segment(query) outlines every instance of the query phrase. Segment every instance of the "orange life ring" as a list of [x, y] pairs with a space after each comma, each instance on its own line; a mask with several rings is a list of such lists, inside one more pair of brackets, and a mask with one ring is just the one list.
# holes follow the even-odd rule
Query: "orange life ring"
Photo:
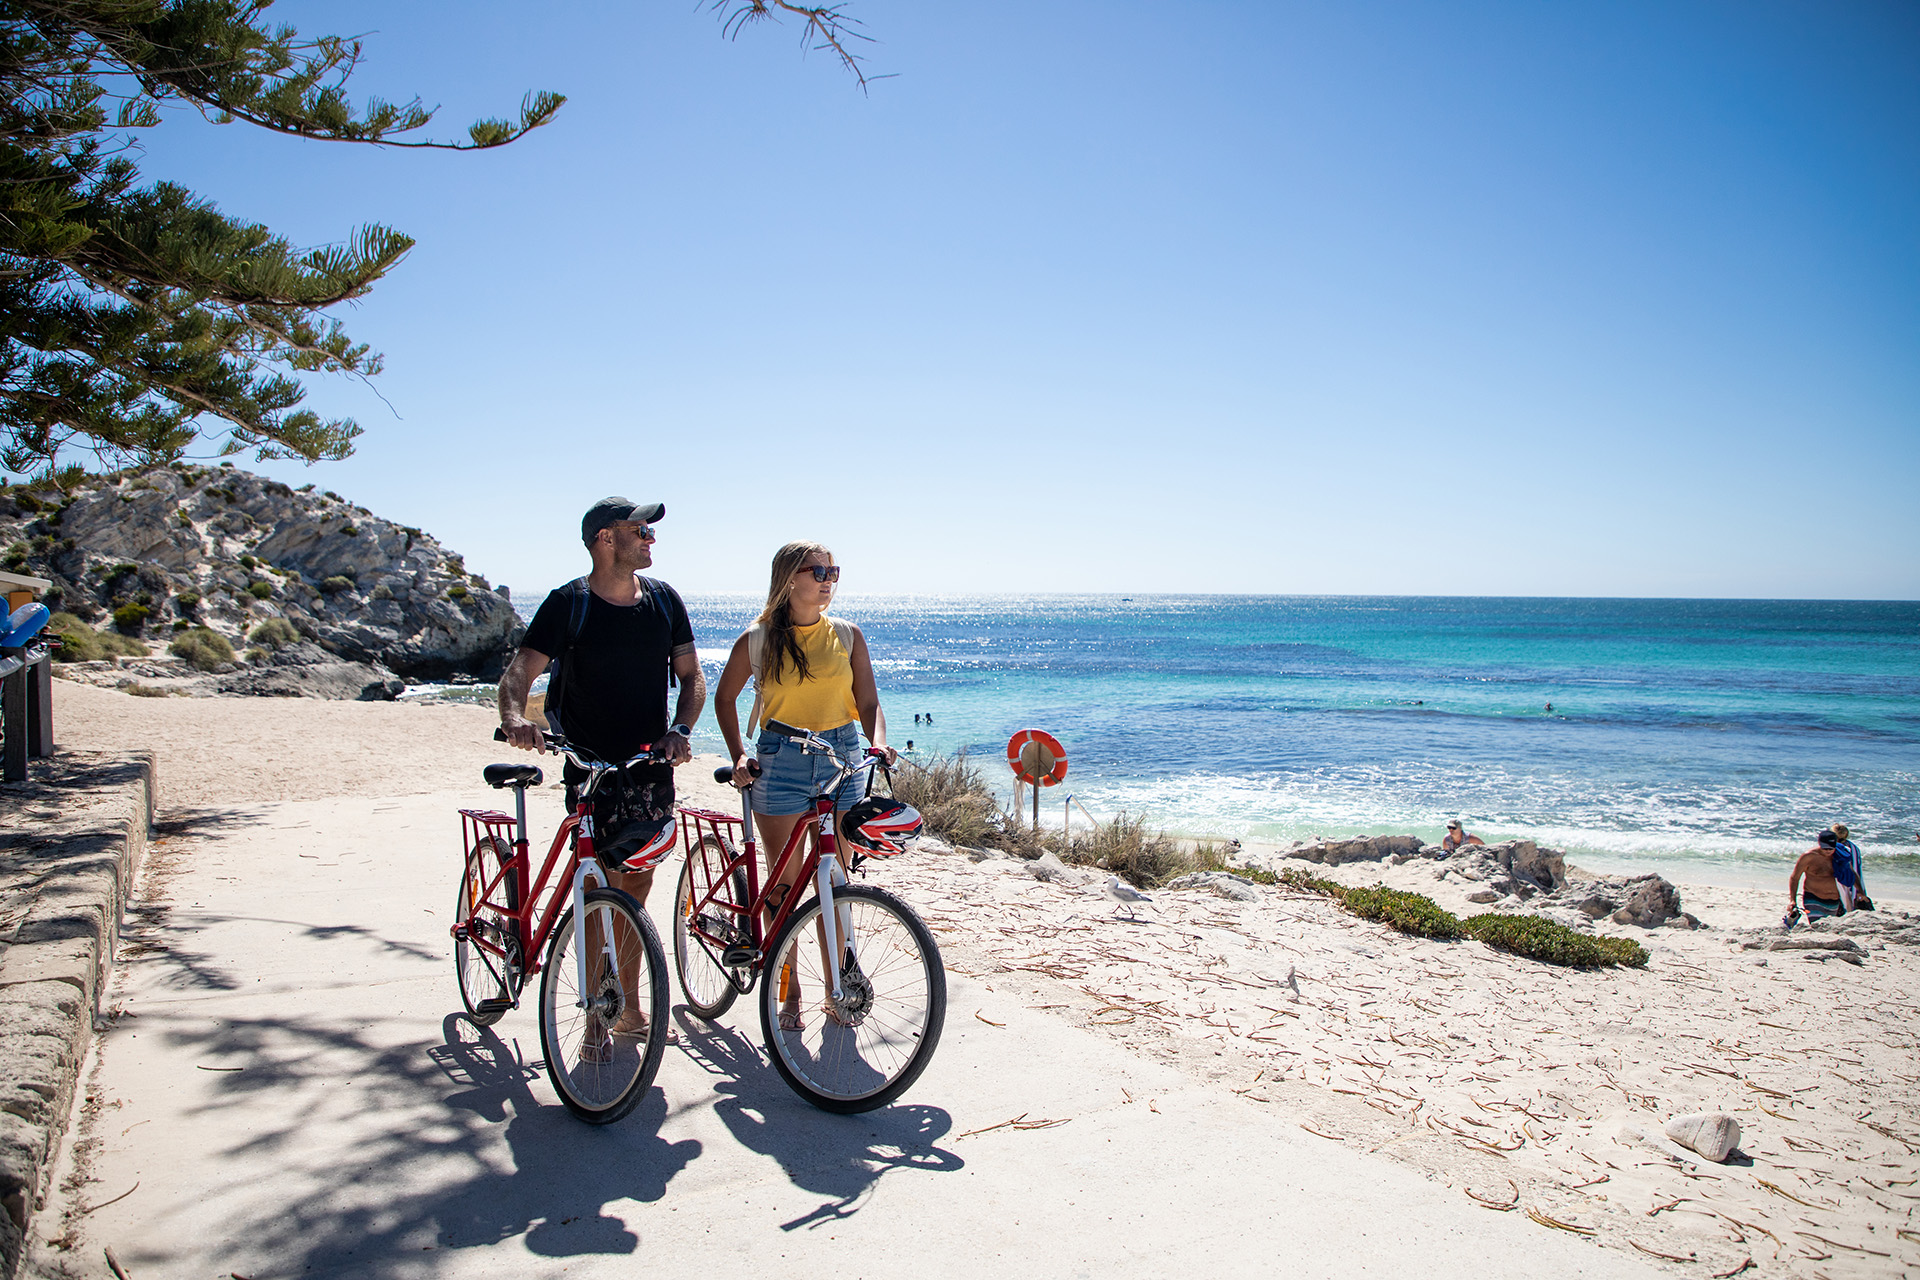
[[1007, 746], [1008, 763], [1018, 779], [1029, 784], [1050, 787], [1062, 782], [1068, 771], [1068, 761], [1063, 746], [1051, 735], [1039, 729], [1024, 729], [1013, 735]]

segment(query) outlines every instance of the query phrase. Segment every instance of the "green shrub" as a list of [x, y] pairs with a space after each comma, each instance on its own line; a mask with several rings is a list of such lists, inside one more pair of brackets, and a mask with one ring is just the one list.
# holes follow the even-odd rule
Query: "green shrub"
[[147, 619], [152, 611], [147, 605], [136, 602], [128, 602], [112, 610], [112, 619], [118, 630], [127, 635], [139, 635]]
[[331, 490], [323, 491], [323, 497], [336, 502], [343, 501], [339, 495]]
[[266, 660], [269, 655], [266, 649], [259, 647], [253, 647], [246, 650], [245, 657], [246, 662], [257, 664]]
[[125, 692], [132, 696], [141, 697], [162, 698], [171, 696], [171, 691], [164, 687], [139, 684], [136, 680], [125, 686]]
[[198, 628], [181, 634], [170, 643], [169, 652], [185, 661], [197, 670], [210, 671], [234, 661], [234, 652], [229, 641], [219, 633], [207, 628]]
[[340, 532], [347, 537], [357, 537], [359, 530], [357, 526], [351, 523], [347, 523], [342, 526]]
[[182, 507], [176, 510], [176, 518], [179, 524], [185, 527], [191, 527], [192, 523], [192, 519], [190, 514], [186, 508]]
[[176, 618], [172, 624], [172, 629], [176, 632], [180, 632], [192, 629], [193, 623], [184, 618]]
[[1649, 956], [1642, 946], [1631, 939], [1585, 934], [1539, 916], [1487, 913], [1471, 917], [1462, 923], [1462, 931], [1493, 948], [1552, 964], [1576, 967], [1622, 966], [1640, 968], [1647, 966]]
[[247, 587], [247, 592], [256, 599], [265, 600], [271, 597], [273, 593], [273, 588], [271, 584], [263, 580], [256, 580]]
[[313, 482], [299, 487], [298, 492], [305, 493], [310, 493], [314, 491], [317, 486]]
[[58, 612], [51, 616], [45, 631], [61, 639], [60, 660], [64, 662], [96, 661], [117, 655], [143, 656], [148, 653], [146, 646], [135, 640], [110, 632], [104, 633], [96, 631], [72, 612]]
[[319, 590], [325, 594], [335, 594], [350, 590], [355, 586], [354, 579], [340, 575], [335, 575], [324, 579], [319, 585]]
[[203, 600], [199, 593], [192, 591], [184, 591], [174, 597], [176, 610], [183, 615], [191, 615]]
[[249, 641], [254, 644], [276, 649], [286, 644], [297, 642], [302, 637], [296, 627], [284, 618], [270, 618], [257, 625], [248, 636]]
[[1317, 876], [1300, 868], [1286, 868], [1279, 875], [1279, 884], [1297, 891], [1317, 893], [1343, 901], [1347, 888], [1335, 881]]
[[1458, 918], [1426, 896], [1377, 885], [1371, 888], [1348, 888], [1341, 899], [1346, 909], [1360, 917], [1385, 923], [1399, 931], [1417, 936], [1447, 939], [1462, 936], [1462, 924]]
[[456, 583], [448, 588], [447, 593], [449, 598], [457, 601], [466, 599], [471, 594], [465, 585]]
[[250, 570], [256, 567], [260, 562], [250, 554], [243, 554], [238, 557], [238, 562], [242, 567]]

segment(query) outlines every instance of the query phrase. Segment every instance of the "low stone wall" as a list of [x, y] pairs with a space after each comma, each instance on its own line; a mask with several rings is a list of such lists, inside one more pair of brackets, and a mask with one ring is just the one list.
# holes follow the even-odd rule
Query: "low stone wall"
[[32, 780], [0, 789], [0, 1108], [0, 1280], [11, 1280], [18, 1272], [28, 1221], [45, 1194], [47, 1177], [67, 1125], [75, 1084], [113, 956], [123, 905], [153, 822], [154, 768], [152, 756], [66, 751], [34, 764]]

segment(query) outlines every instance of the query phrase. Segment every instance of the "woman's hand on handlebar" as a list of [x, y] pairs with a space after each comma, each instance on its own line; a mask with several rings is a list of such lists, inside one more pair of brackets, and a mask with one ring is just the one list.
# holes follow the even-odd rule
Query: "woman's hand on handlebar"
[[521, 749], [545, 753], [547, 749], [544, 735], [539, 726], [522, 716], [509, 714], [503, 717], [502, 730], [511, 744]]
[[870, 747], [867, 753], [880, 757], [883, 761], [886, 768], [891, 769], [898, 757], [897, 751], [893, 747], [883, 745], [878, 747]]
[[735, 760], [730, 784], [737, 789], [744, 790], [751, 786], [759, 775], [760, 769], [757, 760], [743, 752]]

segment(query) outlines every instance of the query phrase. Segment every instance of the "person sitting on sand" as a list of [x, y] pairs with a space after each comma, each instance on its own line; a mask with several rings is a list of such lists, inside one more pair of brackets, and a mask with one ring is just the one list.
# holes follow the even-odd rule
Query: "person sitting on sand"
[[1468, 845], [1484, 845], [1484, 841], [1479, 837], [1465, 832], [1459, 820], [1450, 820], [1447, 824], [1447, 834], [1443, 837], [1442, 846], [1444, 851], [1450, 853]]
[[1850, 840], [1848, 826], [1836, 822], [1832, 828], [1836, 838], [1833, 872], [1841, 893], [1841, 897], [1848, 910], [1874, 910], [1873, 905], [1864, 888], [1863, 871], [1860, 852], [1856, 844]]
[[1834, 874], [1835, 855], [1838, 838], [1833, 830], [1823, 830], [1817, 835], [1818, 845], [1800, 856], [1790, 875], [1788, 921], [1793, 920], [1802, 909], [1809, 920], [1814, 920], [1844, 915], [1847, 909]]

